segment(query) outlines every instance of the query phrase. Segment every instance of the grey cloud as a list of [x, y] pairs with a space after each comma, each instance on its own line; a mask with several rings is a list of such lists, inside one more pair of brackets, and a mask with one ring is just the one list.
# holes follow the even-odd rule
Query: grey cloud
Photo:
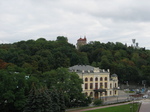
[[148, 46], [150, 45], [140, 38], [142, 37], [148, 40], [148, 38], [150, 35], [149, 31], [150, 21], [149, 23], [150, 18], [149, 13], [150, 9], [148, 5], [149, 1], [147, 0], [87, 0], [29, 0], [2, 0], [0, 3], [0, 43], [5, 42], [13, 42], [22, 40], [35, 39], [40, 38], [38, 37], [43, 37], [49, 40], [55, 40], [57, 36], [62, 35], [67, 36], [70, 43], [76, 44], [76, 41], [80, 36], [83, 37], [86, 35], [88, 41], [92, 41], [97, 40], [97, 41], [106, 42], [111, 41], [113, 42], [120, 41], [124, 43], [130, 43], [132, 38], [135, 38], [141, 42], [140, 46]]

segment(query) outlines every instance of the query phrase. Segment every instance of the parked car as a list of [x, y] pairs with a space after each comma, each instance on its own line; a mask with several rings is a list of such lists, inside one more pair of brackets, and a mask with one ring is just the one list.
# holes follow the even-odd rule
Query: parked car
[[150, 93], [150, 90], [146, 91], [149, 93]]
[[143, 95], [143, 98], [148, 98], [148, 95]]

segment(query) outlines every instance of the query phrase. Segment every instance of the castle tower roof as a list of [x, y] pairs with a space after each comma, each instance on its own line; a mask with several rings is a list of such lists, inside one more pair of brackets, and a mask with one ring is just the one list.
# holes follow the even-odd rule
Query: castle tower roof
[[76, 41], [86, 41], [86, 37], [82, 38], [80, 38]]

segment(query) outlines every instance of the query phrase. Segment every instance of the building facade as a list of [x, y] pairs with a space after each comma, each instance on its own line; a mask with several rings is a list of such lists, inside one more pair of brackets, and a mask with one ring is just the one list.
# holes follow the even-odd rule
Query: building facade
[[87, 44], [87, 40], [85, 36], [84, 38], [80, 38], [77, 40], [77, 44], [75, 45], [77, 45], [77, 49], [79, 49], [79, 47]]
[[96, 68], [88, 65], [77, 65], [73, 66], [69, 68], [70, 72], [76, 72], [78, 74], [81, 79], [83, 79], [82, 90], [83, 88], [83, 94], [84, 92], [87, 96], [91, 96], [90, 97], [95, 99], [96, 98], [101, 98], [105, 97], [118, 96], [118, 78], [116, 74], [114, 74], [110, 75], [110, 73], [109, 68], [107, 71], [103, 69]]

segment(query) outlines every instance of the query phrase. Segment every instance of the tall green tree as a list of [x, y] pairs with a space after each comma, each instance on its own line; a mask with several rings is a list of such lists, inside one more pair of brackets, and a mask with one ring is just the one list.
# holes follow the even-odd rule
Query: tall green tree
[[[82, 81], [76, 73], [72, 73], [67, 70], [69, 69], [63, 68], [58, 68], [57, 70], [53, 70], [49, 72], [45, 72], [43, 75], [44, 79], [43, 79], [46, 83], [48, 88], [57, 88], [58, 91], [61, 91], [64, 97], [65, 102], [65, 106], [67, 107], [78, 106], [78, 103], [81, 102], [85, 102], [85, 97], [82, 92], [82, 86], [81, 88]], [[80, 98], [83, 97], [82, 99]]]
[[25, 112], [54, 112], [52, 106], [52, 102], [51, 97], [49, 93], [48, 89], [47, 89], [43, 87], [39, 88], [35, 87], [34, 83], [32, 87], [32, 88], [28, 97], [27, 103], [25, 108], [24, 111]]

